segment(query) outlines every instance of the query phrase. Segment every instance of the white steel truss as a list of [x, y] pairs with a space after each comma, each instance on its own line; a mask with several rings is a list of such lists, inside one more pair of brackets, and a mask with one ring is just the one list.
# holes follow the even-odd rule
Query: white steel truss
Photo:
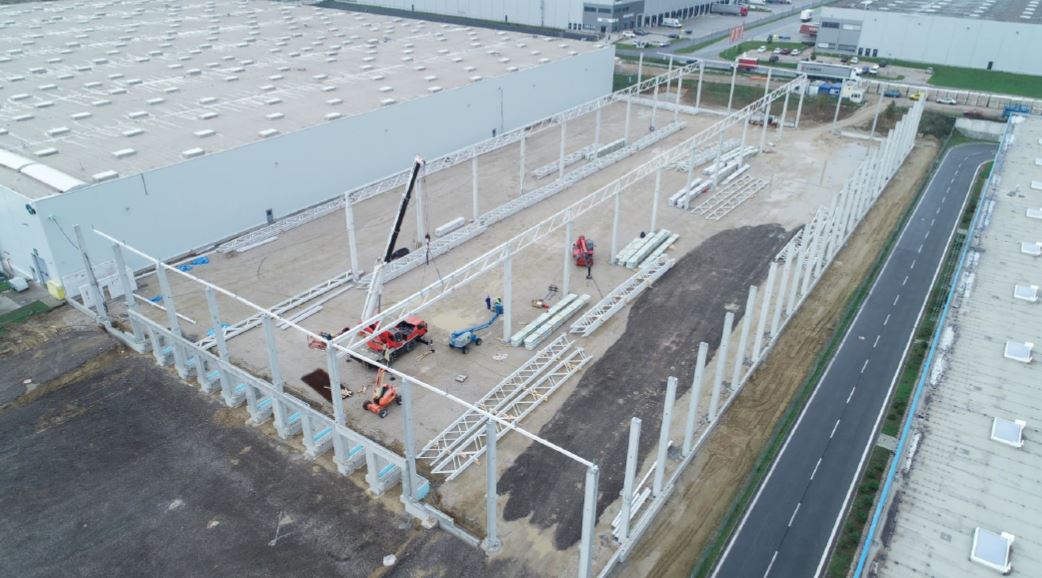
[[[711, 142], [718, 142], [722, 133], [741, 122], [752, 113], [764, 109], [767, 103], [782, 97], [796, 86], [802, 84], [804, 78], [799, 76], [743, 108], [727, 116], [708, 128], [678, 144], [598, 190], [591, 193], [562, 210], [426, 287], [352, 328], [345, 337], [353, 338], [361, 328], [377, 323], [383, 326], [393, 325], [448, 296], [477, 277], [498, 267], [504, 260], [545, 239], [569, 223], [646, 178], [685, 159], [690, 153], [690, 149]], [[368, 340], [371, 336], [354, 343], [355, 348]], [[599, 160], [609, 159], [611, 155]]]
[[[521, 390], [500, 409], [492, 413], [505, 422], [515, 426], [558, 389], [567, 380], [586, 365], [592, 358], [581, 348], [577, 347], [572, 349], [547, 372]], [[480, 429], [463, 441], [440, 462], [433, 466], [432, 473], [446, 475], [446, 481], [453, 480], [485, 453], [486, 446], [485, 427]], [[498, 421], [496, 422], [497, 440], [503, 437], [509, 430]]]
[[[697, 70], [697, 64], [691, 64], [645, 80], [640, 83], [539, 120], [526, 126], [504, 133], [476, 144], [427, 161], [424, 174], [428, 176], [517, 142], [531, 135], [594, 112], [615, 102], [621, 102], [627, 97], [649, 90]], [[219, 245], [218, 251], [225, 253], [253, 245], [343, 208], [345, 201], [345, 194], [339, 194], [334, 198]], [[346, 194], [354, 204], [407, 185], [411, 173], [409, 169], [356, 188]]]
[[676, 260], [660, 255], [659, 257], [646, 263], [632, 276], [613, 290], [575, 322], [570, 327], [569, 332], [586, 336], [590, 335], [675, 265]]
[[[574, 344], [564, 333], [533, 356], [498, 384], [473, 405], [490, 413], [498, 413], [512, 399], [546, 369], [559, 360], [562, 355]], [[418, 452], [417, 459], [428, 462], [432, 466], [444, 460], [449, 453], [456, 450], [461, 443], [484, 428], [487, 418], [483, 413], [475, 410], [468, 410], [440, 433], [432, 439]]]
[[735, 183], [736, 186], [730, 188], [719, 204], [715, 205], [705, 212], [705, 219], [713, 221], [720, 220], [747, 200], [768, 186], [768, 182], [761, 178], [754, 178], [741, 182], [742, 176]]
[[[565, 169], [586, 158], [597, 149], [594, 144], [584, 146], [577, 150], [564, 156], [563, 163]], [[557, 160], [537, 168], [533, 173], [536, 178], [542, 179], [556, 172], [560, 169], [561, 165]]]

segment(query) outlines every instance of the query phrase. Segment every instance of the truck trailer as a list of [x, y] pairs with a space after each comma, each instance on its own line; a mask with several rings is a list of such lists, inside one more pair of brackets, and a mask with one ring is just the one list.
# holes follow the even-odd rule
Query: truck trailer
[[800, 16], [800, 21], [805, 23], [810, 22], [813, 18], [814, 13], [812, 9], [806, 9], [801, 11]]
[[711, 9], [711, 13], [720, 14], [738, 15], [743, 17], [748, 15], [748, 6], [737, 4], [717, 3], [719, 4], [712, 4]]
[[805, 74], [811, 78], [849, 80], [858, 78], [856, 69], [849, 66], [838, 64], [832, 64], [805, 60], [801, 60], [797, 66], [797, 71]]

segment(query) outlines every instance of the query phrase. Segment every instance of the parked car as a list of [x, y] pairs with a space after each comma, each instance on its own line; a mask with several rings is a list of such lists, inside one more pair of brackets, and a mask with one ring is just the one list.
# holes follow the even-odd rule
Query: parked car
[[942, 104], [949, 105], [953, 105], [957, 104], [957, 100], [954, 98], [938, 98], [936, 101], [937, 103]]
[[668, 37], [672, 39], [678, 39], [681, 37], [680, 34], [676, 33], [672, 33], [668, 34]]
[[886, 68], [889, 64], [889, 62], [885, 60], [881, 60], [878, 64], [880, 68]]
[[879, 72], [880, 66], [877, 64], [873, 64], [868, 70], [869, 75], [870, 74], [878, 74]]
[[773, 50], [773, 54], [777, 55], [782, 53], [782, 48], [774, 48]]
[[850, 62], [850, 57], [846, 56], [842, 56], [841, 58], [841, 62], [845, 64], [849, 62]]
[[771, 63], [775, 63], [779, 61], [779, 56], [777, 55], [772, 54], [769, 58], [769, 62]]
[[638, 49], [642, 49], [647, 48], [648, 44], [646, 41], [642, 40], [637, 40], [634, 42], [634, 46]]
[[667, 40], [661, 40], [654, 43], [657, 47], [664, 48], [670, 46], [671, 43]]
[[767, 48], [766, 46], [759, 46], [761, 47], [757, 48], [757, 52], [762, 53], [766, 52]]
[[792, 38], [788, 35], [779, 35], [777, 38], [782, 41], [788, 41]]
[[896, 89], [889, 89], [884, 92], [884, 97], [897, 98], [901, 96], [901, 95], [900, 91]]
[[859, 58], [855, 56], [850, 58], [850, 63], [854, 64], [858, 64], [859, 62]]
[[638, 36], [646, 36], [650, 33], [642, 29], [637, 29], [633, 32]]
[[931, 67], [929, 67], [926, 69], [926, 73], [931, 75], [934, 73], [934, 69]]
[[636, 37], [636, 35], [633, 31], [629, 30], [625, 30], [627, 31], [622, 32], [621, 36], [624, 38], [628, 38], [631, 39]]
[[917, 101], [924, 98], [926, 94], [919, 92], [915, 92], [909, 96], [909, 100]]
[[691, 29], [684, 29], [684, 34], [689, 35], [693, 34], [693, 30]]
[[793, 49], [790, 51], [790, 55], [793, 56], [799, 56], [802, 52], [803, 51], [797, 48], [798, 49]]

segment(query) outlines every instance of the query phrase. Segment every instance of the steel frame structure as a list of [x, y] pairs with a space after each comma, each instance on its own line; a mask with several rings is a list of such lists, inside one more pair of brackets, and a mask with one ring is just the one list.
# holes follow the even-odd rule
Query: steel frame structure
[[764, 96], [652, 159], [509, 240], [394, 305], [363, 321], [336, 340], [338, 344], [349, 340], [352, 347], [357, 347], [374, 338], [375, 334], [359, 339], [359, 330], [377, 323], [381, 326], [391, 326], [448, 296], [482, 274], [497, 268], [512, 256], [541, 241], [606, 201], [619, 195], [638, 182], [689, 157], [691, 150], [714, 140], [720, 141], [727, 130], [745, 120], [755, 112], [767, 109], [770, 103], [788, 93], [796, 86], [803, 83], [805, 78], [801, 75], [772, 91], [766, 90]]

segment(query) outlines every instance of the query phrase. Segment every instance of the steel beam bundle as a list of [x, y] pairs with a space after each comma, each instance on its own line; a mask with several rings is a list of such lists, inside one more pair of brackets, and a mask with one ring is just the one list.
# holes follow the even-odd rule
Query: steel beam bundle
[[579, 334], [585, 337], [590, 335], [617, 313], [675, 265], [676, 260], [661, 255], [656, 258], [647, 260], [637, 272], [603, 298], [592, 308], [570, 326], [569, 332], [573, 334]]
[[747, 199], [767, 186], [767, 181], [748, 175], [741, 175], [735, 180], [722, 187], [719, 191], [709, 197], [691, 211], [695, 214], [704, 216], [710, 220], [718, 220], [738, 206]]
[[[567, 168], [582, 160], [586, 159], [600, 147], [592, 144], [583, 147], [564, 156], [563, 161], [564, 168]], [[558, 160], [552, 162], [537, 168], [533, 171], [533, 175], [537, 178], [541, 179], [556, 173], [560, 170], [561, 164]]]

